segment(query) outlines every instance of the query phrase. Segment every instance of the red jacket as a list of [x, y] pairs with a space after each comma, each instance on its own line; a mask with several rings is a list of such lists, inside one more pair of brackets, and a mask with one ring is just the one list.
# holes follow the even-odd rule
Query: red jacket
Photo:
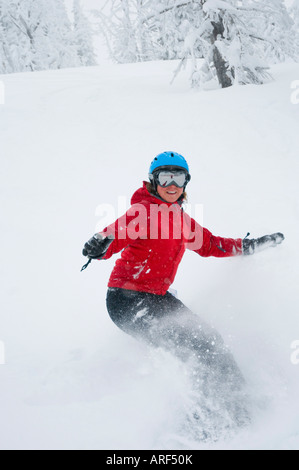
[[151, 293], [161, 295], [165, 295], [175, 278], [179, 264], [187, 248], [192, 250], [204, 257], [212, 256], [219, 257], [228, 257], [242, 254], [242, 239], [232, 239], [213, 236], [207, 229], [203, 228], [183, 211], [179, 203], [170, 204], [149, 193], [144, 182], [142, 188], [136, 191], [131, 200], [132, 206], [125, 215], [104, 230], [102, 234], [113, 234], [115, 238], [103, 259], [109, 259], [113, 254], [118, 253], [122, 250], [121, 258], [117, 260], [109, 281], [108, 286]]

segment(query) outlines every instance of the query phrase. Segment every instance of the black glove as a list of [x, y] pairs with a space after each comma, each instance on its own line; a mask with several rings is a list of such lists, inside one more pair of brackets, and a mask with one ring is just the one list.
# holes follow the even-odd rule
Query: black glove
[[253, 254], [257, 251], [260, 251], [266, 248], [270, 247], [274, 247], [281, 243], [285, 238], [283, 234], [281, 233], [274, 233], [276, 234], [267, 235], [257, 239], [246, 239], [248, 238], [243, 239], [242, 243], [243, 247], [243, 254], [245, 255], [249, 255]]
[[103, 237], [101, 234], [97, 233], [86, 243], [85, 244], [82, 252], [84, 256], [86, 256], [90, 258], [91, 259], [99, 259], [103, 257], [106, 253], [108, 249], [114, 238], [110, 235], [107, 237]]

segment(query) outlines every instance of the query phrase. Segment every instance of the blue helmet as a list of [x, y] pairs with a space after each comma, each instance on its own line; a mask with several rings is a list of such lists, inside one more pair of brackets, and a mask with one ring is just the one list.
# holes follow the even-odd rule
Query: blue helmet
[[184, 187], [184, 191], [191, 178], [189, 171], [189, 167], [187, 162], [185, 158], [181, 155], [175, 152], [167, 151], [156, 156], [152, 162], [149, 171], [149, 179], [157, 192], [157, 185], [161, 183], [159, 183], [159, 176], [160, 171], [167, 170], [182, 170], [186, 173], [186, 177]]
[[163, 167], [174, 167], [178, 169], [184, 169], [188, 174], [189, 176], [189, 167], [187, 162], [185, 158], [181, 155], [175, 152], [167, 151], [164, 152], [156, 156], [152, 162], [149, 171], [150, 178], [156, 170]]

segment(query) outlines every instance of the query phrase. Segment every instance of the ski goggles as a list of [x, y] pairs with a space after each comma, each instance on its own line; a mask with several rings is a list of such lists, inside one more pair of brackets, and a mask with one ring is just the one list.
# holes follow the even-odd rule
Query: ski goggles
[[155, 174], [155, 179], [158, 185], [165, 188], [170, 186], [173, 185], [177, 186], [178, 188], [182, 188], [186, 186], [190, 179], [189, 175], [184, 171], [160, 171]]

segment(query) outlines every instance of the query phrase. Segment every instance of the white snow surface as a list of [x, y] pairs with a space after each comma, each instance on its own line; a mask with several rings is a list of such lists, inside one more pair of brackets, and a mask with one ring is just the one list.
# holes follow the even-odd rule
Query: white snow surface
[[[299, 203], [298, 198], [299, 106], [291, 103], [291, 83], [299, 78], [299, 64], [283, 64], [271, 69], [276, 80], [264, 86], [250, 86], [200, 92], [189, 89], [188, 69], [169, 85], [175, 65], [172, 61], [126, 65], [106, 65], [93, 68], [1, 76], [6, 88], [6, 104], [0, 106], [1, 192], [1, 300], [0, 339], [5, 345], [5, 365], [0, 365], [0, 449], [299, 449], [299, 366], [291, 363], [292, 345], [299, 340], [298, 260]], [[281, 230], [286, 238], [283, 244], [252, 256], [227, 259], [201, 258], [193, 252], [186, 253], [174, 284], [180, 299], [191, 309], [217, 328], [231, 349], [247, 381], [253, 407], [252, 422], [249, 427], [232, 435], [223, 433], [216, 442], [197, 442], [193, 432], [184, 425], [184, 417], [190, 405], [191, 395], [184, 364], [162, 350], [152, 350], [118, 330], [108, 316], [105, 301], [108, 278], [116, 259], [93, 263], [81, 274], [83, 244], [92, 236], [99, 221], [94, 212], [101, 203], [117, 205], [119, 196], [129, 198], [146, 178], [152, 157], [164, 150], [180, 151], [189, 160], [192, 176], [188, 191], [190, 203], [204, 205], [204, 225], [217, 235], [243, 238], [249, 230], [252, 238]]]

